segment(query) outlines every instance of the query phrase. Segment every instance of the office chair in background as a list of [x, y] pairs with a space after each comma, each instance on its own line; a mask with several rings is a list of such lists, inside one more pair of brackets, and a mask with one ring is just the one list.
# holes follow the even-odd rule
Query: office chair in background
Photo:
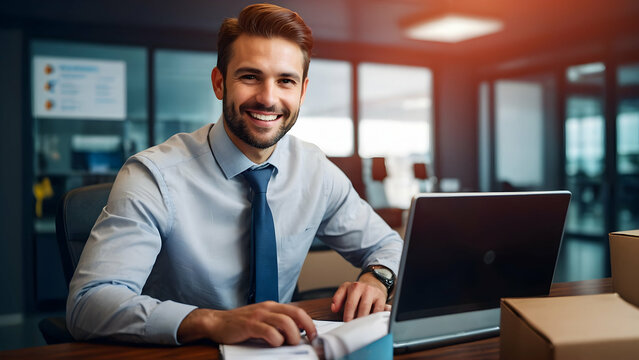
[[419, 190], [421, 193], [428, 192], [434, 192], [438, 191], [437, 186], [437, 177], [433, 176], [429, 173], [428, 166], [426, 163], [413, 163], [413, 172], [414, 178], [418, 181], [419, 185]]
[[[56, 215], [56, 236], [59, 247], [65, 279], [68, 286], [78, 263], [80, 256], [94, 224], [107, 202], [113, 183], [103, 183], [105, 184], [90, 185], [71, 190], [64, 195], [60, 201]], [[39, 328], [47, 344], [55, 344], [75, 341], [66, 327], [66, 320], [60, 316], [53, 318], [45, 318], [39, 322]]]

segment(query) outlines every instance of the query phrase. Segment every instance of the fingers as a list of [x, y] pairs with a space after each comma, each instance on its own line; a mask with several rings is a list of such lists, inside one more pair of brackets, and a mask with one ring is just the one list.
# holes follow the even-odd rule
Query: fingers
[[[284, 337], [285, 343], [293, 345], [299, 344], [301, 338], [300, 333], [300, 329], [304, 330], [311, 341], [316, 337], [317, 333], [314, 323], [308, 314], [302, 309], [292, 305], [273, 302], [271, 301], [254, 305], [258, 308], [258, 318], [265, 323], [270, 325], [279, 331]], [[282, 345], [277, 343], [271, 345], [275, 346]]]
[[292, 305], [275, 303], [273, 302], [268, 305], [272, 307], [272, 311], [274, 311], [283, 314], [290, 318], [293, 322], [297, 336], [297, 340], [295, 344], [299, 343], [299, 333], [300, 329], [306, 331], [307, 337], [312, 341], [316, 337], [317, 333], [315, 326], [311, 317], [302, 309], [298, 307]]
[[363, 292], [360, 298], [360, 300], [359, 304], [357, 308], [357, 317], [363, 317], [369, 315], [371, 312], [372, 307], [374, 299], [373, 296], [370, 292]]
[[270, 345], [270, 346], [274, 347], [282, 345], [284, 343], [285, 339], [284, 335], [274, 327], [264, 322], [256, 321], [249, 324], [252, 325], [248, 328], [249, 334], [248, 338], [262, 339]]
[[[280, 338], [273, 339], [277, 341], [272, 344], [268, 339], [264, 339], [273, 346], [277, 346], [282, 345], [282, 341], [284, 341], [288, 344], [293, 345], [299, 344], [301, 338], [299, 329], [291, 317], [280, 313], [269, 312], [264, 318], [263, 322], [269, 325], [280, 333], [283, 337], [280, 342]], [[267, 334], [271, 335], [270, 330]]]
[[350, 321], [355, 318], [355, 312], [357, 309], [363, 289], [366, 285], [357, 282], [355, 283], [351, 283], [347, 291], [347, 296], [344, 307], [343, 320], [346, 322]]
[[357, 317], [365, 316], [374, 313], [379, 312], [384, 310], [385, 305], [384, 298], [377, 293], [377, 291], [367, 291], [363, 293], [359, 303], [357, 310]]
[[342, 308], [344, 304], [348, 290], [347, 290], [351, 283], [352, 282], [344, 282], [338, 289], [335, 293], [332, 299], [331, 308], [331, 312], [335, 313], [339, 312]]
[[242, 342], [252, 338], [263, 340], [272, 346], [279, 346], [285, 343], [293, 345], [299, 344], [301, 338], [300, 329], [305, 330], [310, 341], [316, 337], [317, 332], [313, 322], [309, 315], [302, 309], [292, 305], [269, 301], [250, 305], [227, 311], [215, 311], [215, 316], [212, 321], [208, 337], [219, 343], [230, 344]]
[[333, 297], [333, 303], [330, 308], [336, 313], [342, 307], [341, 305], [343, 302], [343, 320], [346, 322], [350, 321], [356, 317], [363, 317], [375, 312], [384, 311], [386, 296], [380, 289], [362, 282], [356, 282], [354, 283], [346, 283], [341, 286]]
[[372, 312], [375, 313], [383, 311], [385, 311], [386, 306], [385, 299], [381, 298], [377, 297], [379, 298], [376, 298], [374, 303], [373, 310]]

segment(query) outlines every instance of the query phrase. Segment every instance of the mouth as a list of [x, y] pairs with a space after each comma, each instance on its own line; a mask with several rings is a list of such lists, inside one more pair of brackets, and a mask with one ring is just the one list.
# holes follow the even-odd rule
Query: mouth
[[265, 121], [273, 121], [280, 117], [282, 115], [280, 114], [264, 114], [247, 111], [248, 114], [252, 117], [258, 120]]
[[266, 112], [246, 111], [246, 112], [251, 119], [259, 125], [266, 127], [273, 126], [276, 121], [282, 118], [282, 114]]

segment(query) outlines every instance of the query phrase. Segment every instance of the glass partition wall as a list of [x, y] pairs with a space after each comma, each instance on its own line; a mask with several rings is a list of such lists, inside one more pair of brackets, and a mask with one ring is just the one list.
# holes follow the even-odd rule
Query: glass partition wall
[[352, 66], [349, 62], [333, 60], [313, 59], [310, 65], [308, 74], [309, 82], [306, 95], [297, 121], [290, 133], [321, 148], [327, 156], [336, 157], [348, 157], [354, 154], [354, 146], [352, 104]]
[[147, 50], [141, 47], [104, 45], [46, 40], [32, 40], [31, 45], [31, 114], [33, 126], [33, 191], [34, 203], [33, 213], [35, 295], [37, 303], [46, 308], [64, 302], [66, 292], [55, 235], [55, 215], [59, 200], [64, 193], [79, 186], [112, 181], [126, 158], [148, 146], [147, 86]]
[[616, 139], [617, 143], [616, 148], [617, 152], [616, 157], [617, 173], [615, 186], [616, 190], [616, 229], [621, 230], [639, 229], [639, 62], [627, 64], [623, 64], [618, 67], [616, 76], [618, 86], [617, 90], [618, 98], [616, 123], [617, 127]]
[[211, 72], [217, 61], [217, 54], [213, 52], [201, 52], [165, 49], [159, 49], [154, 52], [154, 88], [155, 102], [154, 143], [158, 144], [164, 141], [174, 134], [181, 132], [192, 132], [205, 125], [217, 122], [222, 112], [222, 103], [216, 99], [211, 82]]
[[531, 190], [553, 188], [557, 188], [557, 173], [558, 131], [556, 125], [556, 118], [553, 111], [555, 107], [556, 85], [554, 79], [551, 74], [543, 73], [529, 76], [497, 80], [494, 84], [495, 142], [495, 187], [502, 191], [525, 189]]
[[[363, 169], [369, 203], [375, 208], [393, 207], [407, 210], [413, 195], [428, 189], [420, 188], [420, 179], [415, 175], [414, 164], [421, 164], [429, 178], [433, 180], [432, 127], [432, 73], [428, 68], [369, 63], [362, 63], [358, 65], [359, 94], [358, 99], [360, 112], [359, 129], [359, 156], [365, 159]], [[373, 160], [375, 158], [382, 158], [386, 168], [387, 178], [375, 180], [372, 175]]]
[[574, 234], [600, 236], [606, 233], [605, 203], [606, 199], [605, 154], [605, 73], [606, 69], [603, 63], [590, 63], [568, 67], [566, 71], [565, 130], [565, 176], [566, 186], [573, 194], [566, 225], [566, 232]]
[[480, 185], [483, 191], [568, 189], [573, 193], [567, 216], [564, 239], [555, 275], [555, 281], [570, 281], [610, 276], [608, 232], [639, 229], [639, 63], [635, 62], [593, 62], [550, 66], [544, 73], [492, 78], [479, 82], [478, 95]]

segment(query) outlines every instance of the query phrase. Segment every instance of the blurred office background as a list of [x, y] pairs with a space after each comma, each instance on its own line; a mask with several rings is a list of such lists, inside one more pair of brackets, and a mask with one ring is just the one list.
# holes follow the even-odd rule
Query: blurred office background
[[[316, 42], [311, 66], [309, 91], [293, 134], [319, 145], [348, 175], [356, 188], [392, 226], [400, 228], [412, 195], [420, 191], [488, 191], [569, 189], [573, 194], [555, 281], [571, 281], [609, 276], [608, 232], [639, 228], [639, 2], [634, 0], [521, 0], [290, 0], [273, 2], [299, 12], [312, 29]], [[214, 97], [209, 78], [216, 61], [216, 33], [224, 17], [235, 17], [250, 1], [55, 1], [29, 0], [0, 3], [0, 111], [2, 122], [1, 156], [4, 162], [0, 184], [0, 271], [4, 296], [0, 297], [0, 348], [11, 348], [43, 343], [32, 321], [45, 313], [63, 311], [66, 292], [55, 236], [55, 210], [62, 193], [78, 186], [112, 181], [126, 158], [179, 132], [192, 131], [219, 118], [222, 105]], [[111, 77], [101, 80], [102, 107], [80, 111], [81, 104], [59, 100], [58, 95], [87, 92], [59, 79], [65, 63], [87, 71], [97, 68]], [[468, 39], [454, 38], [460, 16], [483, 24], [486, 34]], [[435, 22], [448, 27], [424, 33]]]

